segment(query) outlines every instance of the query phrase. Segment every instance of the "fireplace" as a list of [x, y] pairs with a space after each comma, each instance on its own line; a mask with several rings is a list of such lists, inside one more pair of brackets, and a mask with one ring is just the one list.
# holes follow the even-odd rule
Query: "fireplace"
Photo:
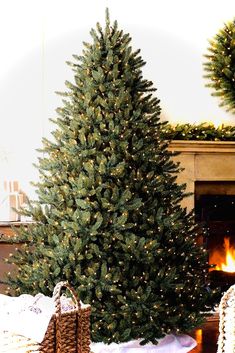
[[186, 184], [186, 190], [192, 194], [183, 200], [182, 206], [190, 210], [194, 209], [197, 222], [201, 223], [201, 228], [206, 230], [198, 240], [200, 242], [204, 242], [208, 251], [208, 259], [210, 264], [214, 264], [216, 266], [210, 269], [211, 286], [220, 286], [222, 290], [235, 283], [235, 264], [234, 260], [235, 254], [235, 142], [207, 141], [172, 141], [169, 150], [181, 153], [173, 158], [175, 161], [179, 162], [184, 169], [180, 174], [177, 182]]

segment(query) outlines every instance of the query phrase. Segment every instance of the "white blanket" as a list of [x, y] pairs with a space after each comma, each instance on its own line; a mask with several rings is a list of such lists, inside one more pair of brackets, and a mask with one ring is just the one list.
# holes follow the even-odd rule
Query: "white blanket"
[[184, 353], [188, 352], [194, 348], [197, 344], [195, 340], [191, 337], [187, 335], [176, 335], [178, 336], [172, 335], [167, 335], [163, 338], [159, 340], [157, 345], [147, 344], [143, 346], [138, 343], [141, 341], [137, 340], [128, 342], [129, 343], [117, 344], [113, 343], [109, 345], [106, 345], [102, 343], [91, 343], [91, 351], [94, 353]]
[[[0, 331], [8, 331], [17, 335], [21, 335], [40, 343], [41, 343], [47, 330], [48, 325], [52, 316], [55, 312], [55, 307], [53, 298], [45, 296], [40, 293], [35, 296], [24, 294], [18, 297], [11, 297], [1, 294], [0, 295]], [[62, 295], [61, 300], [62, 312], [73, 309], [75, 307], [71, 303], [71, 299]], [[82, 305], [82, 307], [86, 305]]]
[[23, 336], [16, 335], [9, 332], [0, 332], [0, 352], [3, 353], [39, 353], [40, 351], [40, 347], [38, 343], [34, 341]]
[[30, 295], [24, 294], [18, 297], [11, 297], [4, 295], [0, 294], [0, 331], [7, 331], [30, 338], [40, 343], [43, 339], [48, 326], [50, 320], [55, 310], [53, 299], [45, 296], [41, 294], [37, 294], [35, 297]]

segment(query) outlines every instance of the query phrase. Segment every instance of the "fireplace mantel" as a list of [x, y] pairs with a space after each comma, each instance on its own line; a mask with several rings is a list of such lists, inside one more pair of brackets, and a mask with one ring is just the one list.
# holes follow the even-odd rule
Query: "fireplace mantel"
[[235, 141], [197, 141], [191, 140], [193, 141], [179, 140], [174, 140], [170, 143], [169, 150], [182, 152], [185, 153], [235, 153]]
[[181, 153], [177, 156], [173, 157], [175, 161], [179, 161], [184, 170], [179, 175], [177, 179], [179, 183], [186, 183], [187, 186], [186, 191], [193, 194], [182, 201], [182, 206], [187, 207], [188, 211], [194, 208], [194, 203], [195, 181], [226, 181], [235, 182], [235, 141], [197, 141], [173, 140], [169, 146], [169, 150], [179, 152]]

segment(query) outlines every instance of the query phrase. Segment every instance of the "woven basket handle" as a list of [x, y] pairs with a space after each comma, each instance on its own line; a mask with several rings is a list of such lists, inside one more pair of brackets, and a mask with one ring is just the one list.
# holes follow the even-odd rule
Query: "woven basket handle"
[[76, 306], [76, 310], [77, 309], [79, 313], [81, 310], [81, 304], [74, 289], [71, 287], [67, 281], [63, 281], [65, 282], [59, 282], [55, 287], [53, 292], [53, 296], [56, 312], [55, 310], [56, 318], [56, 353], [63, 353], [61, 349], [61, 328], [60, 324], [61, 320], [61, 300], [60, 302], [61, 292], [62, 288], [66, 288], [69, 290], [72, 295], [72, 297]]
[[56, 315], [60, 315], [61, 313], [61, 303], [60, 299], [61, 293], [62, 288], [66, 288], [69, 290], [72, 295], [73, 300], [76, 306], [76, 308], [79, 312], [81, 309], [81, 304], [74, 289], [71, 287], [67, 281], [62, 281], [64, 282], [59, 282], [55, 287], [53, 293], [53, 297], [55, 305], [56, 311]]

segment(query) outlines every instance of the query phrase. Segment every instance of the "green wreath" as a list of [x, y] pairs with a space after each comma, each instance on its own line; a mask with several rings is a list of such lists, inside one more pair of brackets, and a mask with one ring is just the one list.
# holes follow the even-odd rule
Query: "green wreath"
[[205, 85], [213, 90], [212, 96], [216, 96], [219, 97], [221, 103], [218, 105], [226, 108], [226, 110], [235, 113], [235, 19], [231, 22], [226, 23], [222, 29], [215, 36], [212, 40], [209, 40], [210, 46], [208, 49], [209, 54], [205, 55], [208, 61], [204, 63], [204, 68], [207, 73], [204, 77], [211, 82]]

